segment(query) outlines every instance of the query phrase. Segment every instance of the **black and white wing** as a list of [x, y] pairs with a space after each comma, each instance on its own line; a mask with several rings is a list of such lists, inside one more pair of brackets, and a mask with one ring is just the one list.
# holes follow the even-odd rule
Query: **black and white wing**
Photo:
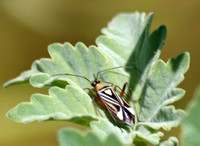
[[135, 116], [132, 108], [126, 101], [119, 97], [119, 95], [115, 92], [113, 91], [112, 87], [108, 87], [110, 86], [106, 87], [105, 87], [98, 91], [97, 93], [105, 105], [107, 109], [111, 115], [114, 120], [118, 119], [119, 120], [124, 123], [130, 126], [133, 126], [135, 123]]

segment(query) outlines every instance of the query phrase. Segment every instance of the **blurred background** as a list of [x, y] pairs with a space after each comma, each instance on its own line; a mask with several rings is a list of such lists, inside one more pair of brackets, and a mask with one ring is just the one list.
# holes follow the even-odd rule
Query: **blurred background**
[[[19, 75], [22, 71], [30, 69], [32, 62], [37, 59], [44, 57], [49, 57], [47, 50], [47, 45], [57, 42], [63, 43], [67, 41], [74, 44], [79, 41], [84, 42], [87, 46], [95, 44], [95, 40], [101, 33], [101, 28], [106, 27], [107, 23], [117, 14], [121, 12], [133, 12], [137, 11], [146, 13], [153, 12], [155, 13], [151, 29], [152, 31], [164, 23], [168, 29], [167, 40], [162, 52], [161, 58], [165, 61], [172, 57], [176, 56], [180, 53], [186, 51], [190, 52], [191, 56], [191, 65], [189, 70], [185, 76], [185, 80], [178, 86], [188, 91], [183, 99], [175, 103], [176, 108], [185, 109], [192, 98], [194, 90], [200, 82], [200, 71], [198, 59], [200, 52], [200, 4], [199, 0], [181, 1], [182, 0], [170, 1], [164, 1], [156, 0], [152, 1], [146, 0], [141, 1], [131, 0], [122, 1], [116, 0], [41, 0], [0, 0], [0, 64], [1, 68], [0, 75], [0, 82], [1, 86], [0, 91], [0, 145], [5, 146], [54, 146], [58, 145], [57, 140], [57, 131], [62, 127], [69, 126], [69, 123], [55, 121], [39, 123], [35, 122], [26, 125], [7, 120], [6, 115], [7, 111], [21, 102], [30, 100], [30, 95], [37, 92], [42, 93], [47, 93], [47, 89], [35, 89], [29, 86], [15, 86], [5, 89], [2, 87], [5, 82]], [[171, 132], [166, 132], [166, 137], [170, 136], [175, 136], [179, 137], [180, 132], [180, 128], [173, 128]]]

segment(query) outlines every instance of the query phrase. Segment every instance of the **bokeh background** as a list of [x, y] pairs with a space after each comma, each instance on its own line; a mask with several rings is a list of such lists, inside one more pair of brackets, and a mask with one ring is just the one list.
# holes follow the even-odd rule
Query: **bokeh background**
[[[137, 11], [146, 13], [153, 12], [155, 13], [151, 29], [151, 31], [157, 28], [162, 24], [167, 25], [168, 31], [167, 40], [162, 53], [161, 58], [166, 61], [171, 57], [175, 57], [180, 53], [186, 51], [190, 52], [191, 56], [191, 66], [185, 77], [185, 79], [179, 86], [187, 91], [185, 97], [174, 104], [178, 108], [185, 109], [192, 98], [193, 93], [195, 89], [200, 82], [200, 67], [198, 58], [200, 53], [200, 0], [194, 0], [186, 1], [180, 0], [166, 1], [156, 0], [152, 1], [148, 0], [127, 0], [123, 1], [115, 0], [32, 0], [0, 0], [0, 65], [1, 69], [0, 74], [0, 145], [5, 146], [53, 146], [57, 145], [57, 132], [61, 127], [68, 126], [76, 126], [68, 123], [55, 121], [39, 123], [35, 122], [29, 124], [25, 124], [16, 123], [7, 119], [5, 115], [7, 111], [22, 101], [29, 101], [31, 93], [47, 93], [47, 89], [35, 89], [29, 86], [14, 86], [7, 89], [3, 89], [3, 83], [19, 75], [22, 71], [30, 69], [32, 62], [37, 59], [44, 57], [49, 57], [47, 50], [47, 45], [57, 42], [63, 43], [67, 41], [73, 44], [79, 41], [83, 42], [88, 46], [95, 43], [96, 37], [100, 35], [101, 28], [105, 27], [112, 17], [121, 12], [133, 12]], [[171, 135], [179, 137], [180, 133], [180, 128], [173, 128], [171, 132], [166, 132], [166, 137]]]

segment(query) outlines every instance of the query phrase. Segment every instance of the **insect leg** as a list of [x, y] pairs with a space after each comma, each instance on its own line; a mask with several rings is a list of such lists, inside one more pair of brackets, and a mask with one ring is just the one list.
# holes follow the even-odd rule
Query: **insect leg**
[[121, 90], [121, 92], [119, 96], [122, 98], [123, 98], [124, 94], [128, 95], [125, 93], [125, 87], [126, 89], [125, 83], [122, 90], [118, 85], [115, 85], [113, 90], [116, 91], [117, 89], [117, 88]]
[[[129, 97], [131, 98], [126, 92], [125, 94], [126, 83], [125, 83], [122, 89], [117, 85], [115, 85], [113, 90], [116, 91], [117, 89], [117, 88], [121, 90], [121, 92], [119, 96], [122, 98], [124, 97], [124, 94]], [[138, 102], [138, 100], [134, 100], [134, 102]], [[128, 83], [127, 82], [127, 84], [128, 84]], [[139, 100], [140, 100], [140, 99], [139, 98]]]
[[92, 99], [95, 111], [96, 115], [98, 115], [97, 105], [96, 104], [94, 96], [93, 99]]
[[96, 93], [96, 92], [89, 88], [84, 88], [84, 90], [87, 89], [88, 90], [98, 98], [94, 98], [93, 96], [93, 101], [94, 101], [98, 104], [102, 106], [102, 107], [106, 109], [105, 105], [104, 104], [97, 94]]
[[[99, 103], [99, 98], [97, 99], [95, 97], [92, 97], [92, 102], [93, 102], [94, 107], [96, 115], [99, 115], [98, 112], [101, 113], [98, 111], [97, 104], [100, 104], [101, 105], [101, 103]], [[83, 90], [86, 90], [86, 89], [89, 90], [92, 94], [94, 94], [96, 97], [99, 97], [97, 96], [96, 92], [89, 88], [84, 88]], [[96, 103], [98, 103], [96, 104]], [[100, 114], [102, 116], [101, 114]], [[104, 107], [104, 106], [103, 106]]]
[[96, 96], [97, 96], [96, 92], [89, 88], [83, 88], [83, 90], [88, 90]]
[[126, 86], [128, 86], [129, 91], [131, 99], [133, 103], [133, 104], [136, 114], [138, 121], [140, 121], [139, 118], [136, 108], [135, 103], [135, 101], [132, 96], [132, 91], [128, 83], [126, 82], [124, 85], [123, 89], [125, 90]]
[[116, 119], [112, 113], [111, 113], [109, 109], [108, 111], [110, 114], [112, 118], [116, 124], [116, 125], [121, 131], [122, 132], [123, 132]]
[[[97, 112], [96, 103], [100, 105], [107, 110], [108, 110], [108, 111], [110, 114], [112, 118], [116, 124], [119, 129], [123, 132], [119, 125], [118, 124], [115, 118], [112, 114], [107, 108], [106, 106], [97, 94], [96, 92], [89, 88], [85, 88], [82, 90], [86, 90], [87, 89], [88, 90], [96, 96], [98, 98], [93, 98], [94, 105], [95, 107], [95, 111], [97, 115]], [[105, 82], [108, 83], [110, 82]]]

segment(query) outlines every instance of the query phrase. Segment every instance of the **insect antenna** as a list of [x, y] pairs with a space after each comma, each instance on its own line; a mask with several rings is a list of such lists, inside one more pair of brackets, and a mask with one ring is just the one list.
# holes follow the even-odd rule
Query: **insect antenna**
[[141, 73], [142, 73], [138, 68], [134, 66], [135, 67], [127, 66], [117, 66], [119, 67], [115, 67], [102, 70], [98, 72], [97, 73], [95, 79], [98, 79], [98, 75], [103, 72], [106, 71], [120, 68], [127, 68], [134, 69]]
[[51, 76], [53, 76], [66, 75], [70, 76], [74, 76], [78, 77], [83, 78], [89, 82], [90, 82], [90, 85], [92, 83], [89, 79], [84, 76], [72, 74], [55, 74]]

